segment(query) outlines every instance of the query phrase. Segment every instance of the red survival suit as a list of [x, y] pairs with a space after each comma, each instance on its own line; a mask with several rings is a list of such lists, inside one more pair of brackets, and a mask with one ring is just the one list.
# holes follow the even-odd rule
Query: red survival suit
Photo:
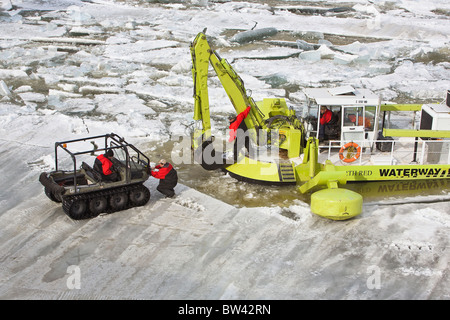
[[175, 194], [174, 188], [177, 184], [178, 179], [177, 172], [170, 163], [167, 162], [163, 165], [159, 165], [155, 166], [155, 169], [159, 169], [159, 171], [152, 171], [150, 172], [152, 176], [160, 180], [157, 190], [163, 194], [167, 197], [173, 197]]
[[95, 170], [100, 173], [103, 179], [103, 180], [116, 181], [118, 180], [118, 175], [117, 173], [112, 171], [113, 164], [111, 160], [107, 158], [104, 154], [100, 154], [96, 159], [94, 163], [94, 170]]
[[229, 142], [231, 142], [236, 139], [236, 135], [238, 128], [242, 129], [245, 131], [248, 129], [243, 121], [248, 115], [252, 107], [248, 106], [245, 110], [237, 115], [236, 120], [231, 123], [229, 127]]
[[243, 120], [247, 117], [252, 107], [248, 106], [245, 110], [238, 114], [236, 118], [229, 126], [229, 142], [234, 141], [233, 152], [233, 158], [235, 162], [237, 162], [238, 152], [242, 147], [242, 139], [238, 138], [237, 140], [237, 133], [240, 132], [240, 135], [244, 135], [244, 145], [249, 153], [250, 147], [250, 140], [248, 134], [246, 133], [248, 128]]
[[100, 166], [102, 170], [101, 171], [104, 175], [108, 175], [112, 174], [112, 173], [111, 169], [113, 165], [112, 161], [107, 158], [103, 153], [96, 158], [96, 160], [100, 161]]
[[332, 120], [333, 114], [331, 110], [327, 109], [324, 114], [321, 115], [320, 122], [321, 125], [324, 125], [328, 123]]

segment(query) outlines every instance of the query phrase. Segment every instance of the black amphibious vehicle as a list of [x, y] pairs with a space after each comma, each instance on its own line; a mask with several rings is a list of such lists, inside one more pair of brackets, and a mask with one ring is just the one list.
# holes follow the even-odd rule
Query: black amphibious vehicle
[[[116, 134], [112, 133], [103, 135], [55, 143], [55, 171], [41, 173], [39, 180], [44, 187], [45, 194], [53, 201], [62, 203], [63, 210], [71, 218], [77, 220], [91, 218], [103, 213], [110, 213], [146, 204], [150, 198], [150, 191], [143, 183], [148, 179], [150, 170], [150, 159], [132, 145]], [[118, 181], [112, 182], [104, 180], [101, 173], [93, 169], [95, 158], [109, 149], [114, 152], [113, 169], [120, 177]], [[59, 170], [61, 164], [73, 169], [67, 170]], [[59, 150], [64, 154], [58, 154]]]

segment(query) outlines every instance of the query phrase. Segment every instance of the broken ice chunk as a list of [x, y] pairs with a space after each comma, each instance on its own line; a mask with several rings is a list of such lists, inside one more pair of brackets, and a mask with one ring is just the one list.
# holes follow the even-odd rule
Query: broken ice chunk
[[369, 66], [369, 72], [372, 73], [390, 73], [392, 66], [386, 63], [374, 63]]
[[303, 38], [304, 39], [324, 39], [324, 35], [322, 32], [310, 31], [294, 31], [293, 34], [295, 36], [299, 36]]
[[1, 69], [0, 69], [0, 78], [7, 79], [12, 79], [10, 78], [19, 79], [29, 78], [26, 72], [25, 72], [21, 70]]
[[312, 61], [310, 62], [319, 61], [321, 58], [321, 54], [319, 51], [315, 50], [316, 51], [305, 51], [299, 54], [299, 58], [303, 60]]
[[48, 106], [54, 107], [54, 108], [63, 110], [65, 108], [65, 104], [63, 101], [67, 98], [80, 98], [83, 96], [79, 94], [66, 92], [52, 89], [49, 89], [49, 94], [47, 98], [47, 102]]
[[170, 70], [176, 73], [183, 73], [188, 72], [191, 70], [191, 66], [190, 62], [189, 62], [185, 60], [181, 60], [181, 61], [174, 65]]
[[131, 20], [127, 22], [126, 21], [125, 28], [129, 30], [133, 30], [137, 28], [136, 27], [137, 24], [135, 20]]
[[232, 42], [236, 42], [240, 44], [241, 44], [257, 40], [260, 40], [264, 38], [272, 36], [277, 34], [277, 29], [275, 28], [267, 27], [269, 28], [264, 28], [253, 30], [246, 31], [239, 33], [232, 37], [230, 41]]
[[94, 110], [95, 106], [94, 102], [90, 99], [86, 98], [77, 98], [73, 99], [66, 99], [63, 104], [59, 106], [63, 111], [70, 112], [88, 112]]
[[156, 113], [154, 110], [145, 104], [145, 101], [139, 98], [134, 94], [128, 94], [124, 95], [118, 94], [100, 94], [95, 96], [94, 101], [97, 106], [96, 111], [102, 113], [115, 115], [120, 113], [130, 115], [133, 113], [138, 113], [144, 115], [148, 115]]
[[5, 96], [10, 96], [11, 94], [11, 92], [6, 84], [3, 80], [0, 80], [0, 95]]
[[14, 90], [15, 93], [19, 93], [30, 92], [33, 90], [31, 86], [27, 85], [24, 85]]
[[358, 58], [358, 56], [357, 55], [345, 54], [336, 54], [334, 57], [334, 62], [338, 64], [342, 64], [344, 65], [349, 64]]
[[104, 31], [100, 28], [95, 26], [90, 28], [75, 26], [69, 32], [69, 34], [74, 35], [96, 35], [104, 33], [102, 32]]
[[315, 50], [316, 49], [314, 45], [302, 40], [296, 40], [297, 45], [298, 49], [302, 50], [307, 51]]
[[321, 59], [333, 59], [336, 53], [334, 52], [336, 51], [331, 50], [327, 45], [323, 44], [316, 50], [320, 53]]
[[83, 94], [83, 95], [92, 94], [112, 93], [120, 93], [124, 90], [122, 88], [114, 86], [100, 86], [102, 87], [87, 85], [79, 88], [79, 92]]
[[6, 11], [12, 10], [13, 7], [10, 0], [3, 0], [1, 5], [0, 8]]
[[356, 63], [360, 63], [367, 64], [370, 62], [370, 54], [368, 52], [364, 52], [366, 53], [359, 54], [357, 58], [354, 60]]
[[85, 12], [83, 12], [81, 7], [74, 5], [68, 7], [67, 11], [66, 11], [68, 15], [75, 23], [80, 25], [85, 23], [89, 21], [91, 19], [91, 15], [89, 13]]
[[23, 92], [25, 93], [20, 93], [19, 95], [25, 103], [30, 102], [42, 103], [46, 101], [46, 97], [44, 94], [32, 92]]
[[78, 86], [76, 84], [66, 83], [58, 83], [57, 85], [63, 90], [67, 92], [77, 92], [78, 90]]

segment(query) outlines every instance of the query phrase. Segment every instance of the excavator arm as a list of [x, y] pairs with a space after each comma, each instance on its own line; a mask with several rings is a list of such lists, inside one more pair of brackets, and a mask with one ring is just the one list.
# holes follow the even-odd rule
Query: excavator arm
[[[215, 162], [209, 166], [205, 166], [204, 155], [208, 154], [212, 158], [220, 160], [212, 145], [213, 139], [211, 132], [210, 110], [208, 90], [208, 72], [211, 65], [219, 79], [231, 102], [237, 115], [251, 106], [250, 114], [244, 120], [248, 130], [250, 139], [257, 145], [275, 146], [287, 151], [289, 157], [298, 157], [303, 150], [304, 134], [303, 126], [297, 118], [293, 109], [287, 107], [285, 99], [279, 98], [271, 98], [256, 102], [248, 96], [243, 81], [228, 62], [220, 57], [217, 52], [211, 49], [204, 32], [200, 32], [195, 38], [190, 47], [192, 62], [192, 73], [194, 84], [194, 120], [201, 122], [201, 128], [197, 126], [194, 130], [192, 144], [194, 155], [199, 155], [199, 161], [205, 169], [217, 169], [224, 165]], [[271, 138], [277, 136], [275, 140]]]
[[195, 101], [194, 112], [194, 120], [202, 120], [202, 135], [203, 141], [209, 140], [211, 136], [210, 109], [208, 91], [208, 73], [209, 65], [211, 64], [230, 100], [237, 114], [243, 111], [250, 105], [251, 110], [245, 121], [248, 129], [253, 130], [262, 129], [266, 127], [263, 117], [256, 104], [252, 98], [247, 95], [243, 80], [237, 74], [232, 67], [226, 60], [221, 58], [218, 53], [211, 49], [204, 33], [199, 33], [191, 44], [192, 72], [194, 83], [194, 97]]

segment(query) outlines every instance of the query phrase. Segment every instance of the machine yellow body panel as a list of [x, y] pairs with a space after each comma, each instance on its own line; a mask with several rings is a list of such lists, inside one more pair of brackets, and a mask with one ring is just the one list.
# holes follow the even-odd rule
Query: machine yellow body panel
[[234, 164], [228, 166], [224, 169], [232, 175], [235, 175], [244, 180], [263, 183], [279, 183], [280, 179], [279, 170], [277, 164], [272, 162], [264, 162], [255, 160], [244, 156], [241, 160]]
[[336, 220], [346, 220], [354, 217], [360, 214], [362, 210], [363, 199], [361, 195], [353, 191], [340, 188], [328, 188], [316, 192], [311, 195], [311, 211], [316, 214], [325, 218]]

